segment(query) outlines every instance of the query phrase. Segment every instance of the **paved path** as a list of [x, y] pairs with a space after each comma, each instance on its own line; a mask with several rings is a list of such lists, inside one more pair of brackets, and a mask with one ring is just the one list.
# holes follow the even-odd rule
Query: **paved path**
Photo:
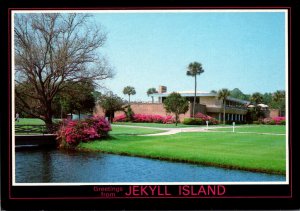
[[[223, 128], [232, 128], [232, 126], [217, 126], [209, 127], [208, 131], [207, 128], [202, 126], [203, 127], [194, 127], [176, 128], [167, 128], [149, 127], [145, 126], [127, 125], [115, 125], [113, 126], [127, 127], [140, 128], [144, 128], [160, 130], [164, 131], [164, 132], [152, 134], [138, 135], [141, 136], [159, 136], [176, 134], [182, 132], [212, 132], [229, 133], [233, 131], [218, 131], [212, 129]], [[237, 133], [245, 133], [252, 134], [271, 135], [286, 135], [284, 134], [269, 133], [251, 132], [234, 132]], [[240, 127], [238, 126], [234, 127], [236, 128]], [[253, 126], [248, 126], [251, 127]]]

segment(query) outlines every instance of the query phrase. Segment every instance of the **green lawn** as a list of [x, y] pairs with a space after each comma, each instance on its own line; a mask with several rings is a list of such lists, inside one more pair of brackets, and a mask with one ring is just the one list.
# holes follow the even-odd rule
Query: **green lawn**
[[41, 120], [36, 118], [20, 118], [18, 123], [17, 121], [16, 124], [17, 125], [43, 125], [45, 124], [44, 121]]
[[[235, 127], [235, 132], [249, 132], [266, 133], [284, 134], [285, 134], [286, 130], [286, 126], [282, 125], [241, 125], [243, 126], [239, 126]], [[228, 128], [214, 128], [210, 130], [219, 131], [232, 131], [232, 127]]]
[[[17, 126], [18, 125], [45, 125], [45, 122], [43, 120], [35, 118], [21, 118], [20, 117], [19, 122], [15, 122]], [[56, 121], [60, 121], [60, 119], [53, 119], [54, 123]]]
[[81, 143], [78, 147], [79, 150], [98, 151], [120, 154], [154, 158], [185, 162], [199, 163], [229, 168], [280, 174], [285, 174], [285, 136], [250, 134], [228, 133], [216, 133], [212, 132], [208, 133], [194, 133], [180, 133], [168, 136], [148, 136], [144, 137], [140, 136], [113, 135], [109, 140], [89, 142], [90, 143]]
[[112, 125], [112, 131], [111, 131], [108, 133], [112, 136], [119, 135], [136, 135], [151, 134], [164, 132], [164, 130], [151, 129], [145, 128], [141, 128], [125, 127], [114, 125]]
[[167, 128], [173, 128], [190, 127], [204, 127], [204, 125], [198, 126], [200, 125], [187, 125], [180, 123], [179, 122], [177, 126], [174, 124], [170, 124], [154, 123], [143, 123], [127, 122], [117, 122], [112, 124], [117, 125], [126, 125], [139, 126], [150, 127]]

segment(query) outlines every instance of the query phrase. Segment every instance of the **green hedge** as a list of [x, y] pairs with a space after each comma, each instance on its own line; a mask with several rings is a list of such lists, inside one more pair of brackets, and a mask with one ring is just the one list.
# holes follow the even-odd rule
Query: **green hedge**
[[183, 124], [188, 125], [201, 125], [205, 123], [201, 120], [203, 119], [195, 118], [184, 118]]

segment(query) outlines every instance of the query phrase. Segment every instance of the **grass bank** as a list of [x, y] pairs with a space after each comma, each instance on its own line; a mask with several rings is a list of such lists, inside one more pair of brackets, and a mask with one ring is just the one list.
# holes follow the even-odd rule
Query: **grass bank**
[[250, 134], [226, 133], [211, 132], [209, 133], [190, 132], [192, 133], [180, 133], [168, 136], [149, 136], [145, 137], [139, 136], [112, 135], [110, 139], [102, 141], [97, 141], [86, 143], [82, 143], [78, 146], [78, 150], [97, 151], [119, 154], [152, 158], [175, 161], [203, 164], [227, 168], [279, 174], [285, 174], [285, 136]]

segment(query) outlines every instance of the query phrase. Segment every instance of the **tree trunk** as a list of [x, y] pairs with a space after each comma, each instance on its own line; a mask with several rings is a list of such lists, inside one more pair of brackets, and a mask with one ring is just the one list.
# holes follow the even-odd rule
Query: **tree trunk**
[[129, 96], [129, 105], [130, 103], [130, 94]]
[[178, 114], [175, 114], [175, 124], [177, 127], [178, 119]]
[[193, 118], [195, 115], [195, 111], [196, 97], [196, 89], [197, 85], [196, 76], [195, 74], [195, 88], [194, 97], [193, 110]]
[[47, 133], [53, 133], [53, 125], [52, 118], [46, 117], [44, 120], [44, 121], [46, 125], [46, 129]]
[[152, 103], [154, 103], [154, 97], [152, 95]]
[[78, 116], [79, 120], [81, 119], [80, 116], [80, 110], [78, 110], [79, 118]]
[[46, 129], [48, 133], [52, 133], [54, 132], [53, 130], [52, 113], [51, 102], [47, 102], [46, 105], [46, 114], [44, 118], [44, 121], [46, 125]]
[[224, 126], [226, 123], [225, 119], [226, 117], [225, 112], [226, 102], [224, 99], [223, 108], [223, 122]]

